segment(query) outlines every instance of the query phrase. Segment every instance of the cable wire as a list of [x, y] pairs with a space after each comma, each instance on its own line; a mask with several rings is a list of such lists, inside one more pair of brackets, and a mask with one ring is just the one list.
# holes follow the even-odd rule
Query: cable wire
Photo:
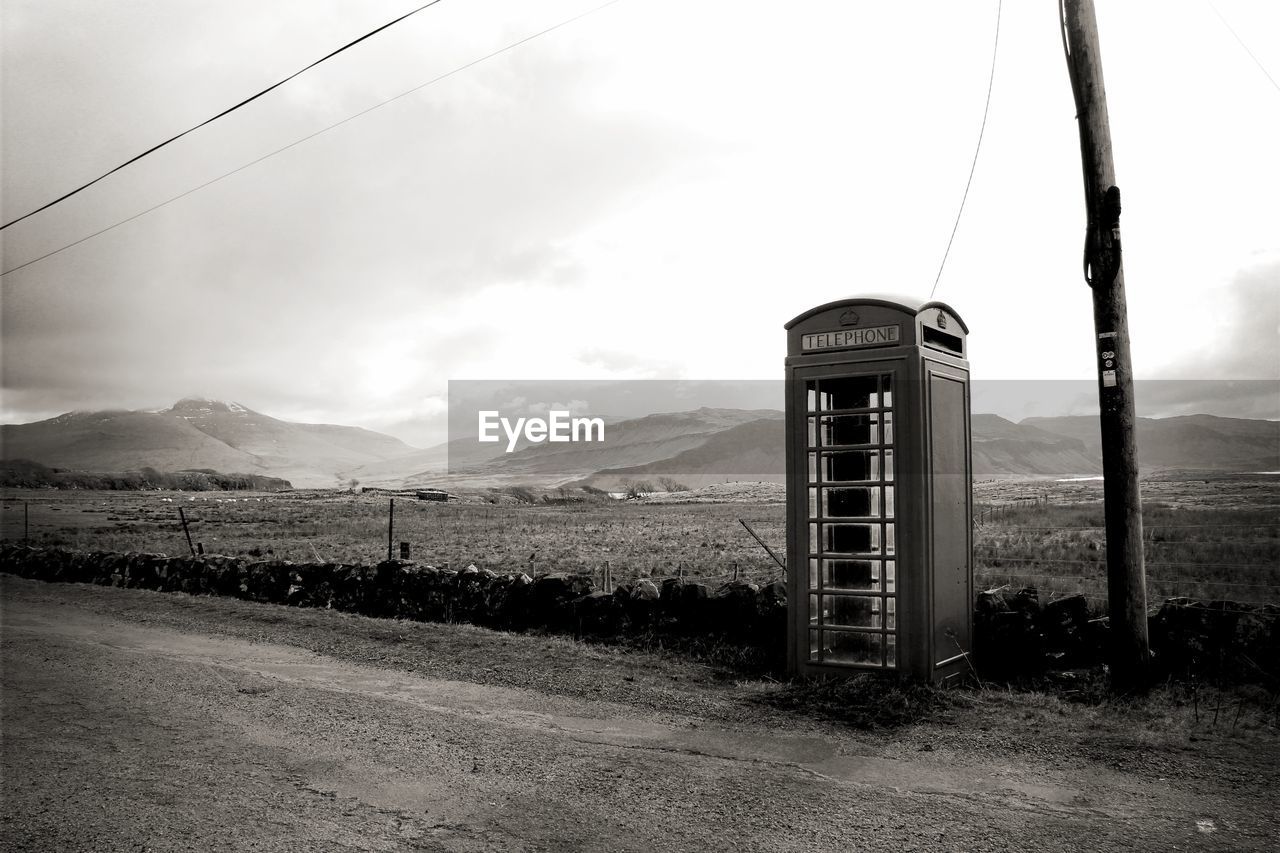
[[1261, 62], [1218, 9], [1212, 0], [1206, 0], [1207, 3], [1220, 20], [1261, 71], [1278, 91], [1280, 91], [1280, 85]]
[[131, 216], [70, 243], [0, 273], [0, 278], [58, 254], [157, 210], [209, 186], [378, 109], [427, 87], [522, 45], [536, 38], [573, 23], [616, 3], [621, 0], [610, 0], [602, 4], [508, 45], [371, 106], [255, 159]]
[[213, 116], [144, 151], [88, 182], [41, 206], [0, 226], [1, 231], [67, 199], [92, 186], [109, 176], [177, 140], [233, 112], [292, 80], [307, 71], [384, 30], [431, 6], [435, 5], [443, 0], [432, 0], [427, 3], [389, 22], [342, 46], [283, 79]]
[[931, 300], [936, 291], [960, 222], [975, 171], [988, 117], [996, 67], [1002, 8], [1002, 0], [999, 0], [998, 5], [990, 74], [983, 115], [974, 156], [966, 185], [953, 227], [929, 297]]

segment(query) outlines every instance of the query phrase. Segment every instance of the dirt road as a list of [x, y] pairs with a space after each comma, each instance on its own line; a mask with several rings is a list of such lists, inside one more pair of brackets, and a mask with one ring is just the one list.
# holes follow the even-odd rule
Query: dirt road
[[1042, 696], [976, 695], [943, 716], [891, 731], [855, 732], [818, 719], [790, 717], [755, 700], [772, 686], [717, 681], [707, 668], [654, 656], [464, 627], [388, 622], [332, 613], [128, 590], [42, 584], [3, 576], [3, 795], [0, 848], [37, 851], [236, 851], [337, 850], [526, 851], [1125, 850], [1270, 849], [1277, 832], [1276, 737], [1264, 727], [1205, 736], [1120, 726], [1086, 708], [1077, 711]]

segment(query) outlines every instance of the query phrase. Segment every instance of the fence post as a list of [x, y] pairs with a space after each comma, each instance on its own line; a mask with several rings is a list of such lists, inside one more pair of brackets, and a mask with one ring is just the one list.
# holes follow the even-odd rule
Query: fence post
[[394, 519], [394, 497], [389, 500], [389, 512], [387, 542], [387, 561], [391, 561], [393, 557], [393, 541]]
[[740, 518], [737, 520], [747, 531], [762, 547], [782, 570], [786, 570], [785, 562], [779, 558], [769, 546], [761, 539], [744, 519]]
[[182, 507], [178, 507], [178, 511], [185, 536], [187, 542], [192, 556], [196, 556], [196, 550], [191, 537], [184, 511]]

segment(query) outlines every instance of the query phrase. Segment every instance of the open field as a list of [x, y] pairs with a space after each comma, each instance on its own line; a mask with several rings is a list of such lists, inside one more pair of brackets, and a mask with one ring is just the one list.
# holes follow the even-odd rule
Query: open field
[[[733, 574], [733, 564], [755, 581], [780, 577], [781, 571], [735, 520], [744, 517], [764, 540], [781, 548], [784, 538], [782, 504], [655, 505], [607, 500], [572, 505], [446, 504], [396, 498], [394, 540], [410, 542], [412, 558], [424, 562], [535, 573], [557, 571], [597, 573], [608, 560], [616, 578], [671, 575], [683, 569], [688, 577], [720, 577]], [[239, 495], [201, 494], [33, 492], [7, 495], [2, 512], [4, 539], [21, 539], [23, 500], [30, 503], [31, 539], [34, 544], [119, 551], [189, 552], [176, 509], [182, 505], [194, 538], [209, 552], [304, 561], [375, 562], [387, 556], [388, 497], [325, 492]]]
[[[678, 574], [714, 582], [732, 577], [735, 570], [756, 582], [782, 578], [782, 572], [737, 522], [741, 517], [781, 555], [785, 544], [781, 488], [746, 490], [747, 499], [719, 502], [676, 503], [677, 494], [650, 501], [598, 501], [563, 505], [463, 503], [443, 504], [396, 498], [394, 542], [409, 541], [412, 559], [457, 567], [471, 564], [500, 571], [599, 573], [607, 560], [616, 579]], [[9, 541], [23, 538], [25, 510], [32, 543], [95, 550], [188, 553], [177, 508], [186, 513], [193, 538], [208, 552], [303, 561], [375, 562], [387, 555], [387, 497], [323, 491], [271, 493], [89, 492], [33, 490], [8, 492], [0, 504], [0, 533]], [[1144, 485], [1149, 595], [1153, 601], [1174, 596], [1280, 604], [1280, 478], [1246, 476], [1148, 480]], [[1044, 597], [1080, 591], [1098, 608], [1106, 592], [1101, 482], [985, 481], [976, 485], [975, 553], [979, 588], [1009, 583], [1038, 587]]]
[[[1143, 482], [1145, 556], [1149, 601], [1172, 597], [1280, 604], [1280, 477], [1236, 476], [1147, 480]], [[1106, 591], [1105, 539], [1101, 481], [1054, 481], [978, 483], [975, 487], [975, 515], [982, 520], [975, 526], [975, 566], [979, 586], [993, 586], [1005, 583], [1032, 586], [1054, 595], [1079, 592], [1089, 598], [1093, 610], [1104, 608]]]

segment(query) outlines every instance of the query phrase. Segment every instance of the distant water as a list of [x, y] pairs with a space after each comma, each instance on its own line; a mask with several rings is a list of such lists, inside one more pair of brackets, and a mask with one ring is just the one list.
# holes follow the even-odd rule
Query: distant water
[[[1078, 477], [1057, 479], [1055, 482], [1063, 483], [1068, 482], [1104, 481], [1104, 476], [1090, 476], [1088, 477]], [[1254, 472], [1240, 472], [1249, 475], [1257, 475], [1280, 476], [1280, 471], [1258, 471]]]

